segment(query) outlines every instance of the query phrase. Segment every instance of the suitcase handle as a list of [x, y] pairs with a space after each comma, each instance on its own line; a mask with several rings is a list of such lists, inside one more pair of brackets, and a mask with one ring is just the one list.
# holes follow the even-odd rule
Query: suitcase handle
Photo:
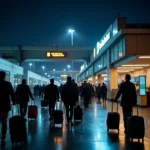
[[[14, 116], [13, 105], [11, 106], [12, 118]], [[15, 104], [17, 105], [17, 109], [18, 115], [20, 115], [19, 108], [19, 104]]]
[[35, 106], [35, 100], [31, 100], [31, 107], [32, 105], [32, 101], [34, 101], [34, 105], [32, 106]]
[[[137, 117], [139, 114], [138, 105], [136, 105], [137, 109]], [[133, 115], [133, 109], [132, 111], [132, 117]]]
[[[112, 113], [113, 111], [113, 100], [112, 102]], [[118, 111], [118, 100], [117, 102], [117, 113]]]

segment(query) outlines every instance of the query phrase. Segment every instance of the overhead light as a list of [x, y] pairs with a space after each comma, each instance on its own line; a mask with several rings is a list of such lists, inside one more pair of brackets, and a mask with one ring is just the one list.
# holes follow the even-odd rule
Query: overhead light
[[59, 75], [62, 77], [67, 77], [67, 74], [61, 74], [63, 75]]
[[150, 58], [150, 56], [140, 56], [139, 58], [147, 59]]
[[88, 78], [89, 81], [92, 81], [92, 78]]
[[149, 66], [149, 64], [131, 64], [129, 65], [122, 65], [123, 67], [126, 66], [133, 67], [140, 66], [144, 66], [142, 67], [147, 66]]
[[65, 80], [61, 81], [65, 83], [66, 81]]
[[128, 67], [122, 66], [123, 67], [118, 67], [118, 69], [132, 69], [130, 68], [135, 69], [142, 69], [144, 67], [131, 67], [133, 66]]
[[106, 74], [101, 74], [102, 77], [106, 77], [108, 75]]
[[118, 70], [118, 72], [130, 72], [127, 70]]

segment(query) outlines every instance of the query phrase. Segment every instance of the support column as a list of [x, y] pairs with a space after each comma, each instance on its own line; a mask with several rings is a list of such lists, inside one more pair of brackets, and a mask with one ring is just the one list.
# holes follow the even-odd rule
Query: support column
[[118, 88], [118, 76], [117, 69], [115, 68], [108, 68], [107, 71], [108, 79], [107, 80], [108, 94], [108, 99], [114, 99], [115, 98], [115, 94], [116, 94], [113, 90]]

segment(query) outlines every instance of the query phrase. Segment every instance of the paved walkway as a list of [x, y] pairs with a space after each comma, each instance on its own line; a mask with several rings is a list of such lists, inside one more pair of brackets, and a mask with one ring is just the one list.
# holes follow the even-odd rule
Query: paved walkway
[[[14, 150], [150, 150], [150, 140], [147, 138], [150, 138], [150, 132], [148, 132], [150, 128], [150, 120], [148, 120], [150, 116], [150, 108], [139, 108], [139, 115], [145, 115], [146, 131], [146, 137], [144, 141], [144, 145], [139, 143], [135, 140], [133, 144], [125, 140], [124, 131], [122, 119], [122, 114], [121, 116], [120, 131], [119, 138], [115, 134], [107, 135], [106, 120], [107, 113], [111, 108], [111, 104], [109, 101], [107, 104], [107, 108], [103, 108], [100, 104], [97, 104], [96, 100], [93, 100], [92, 103], [88, 109], [84, 111], [83, 119], [82, 123], [77, 124], [71, 129], [66, 129], [66, 123], [64, 119], [64, 124], [62, 129], [59, 127], [52, 130], [49, 125], [49, 121], [48, 110], [47, 108], [41, 108], [39, 100], [37, 104], [39, 107], [38, 112], [38, 116], [37, 120], [27, 121], [28, 135], [28, 142], [26, 145], [22, 144], [18, 144]], [[7, 131], [7, 141], [5, 147], [1, 147], [2, 150], [8, 150], [12, 149], [9, 134]], [[121, 115], [121, 107], [118, 108]], [[116, 108], [116, 103], [113, 107]], [[65, 119], [65, 114], [64, 117]]]

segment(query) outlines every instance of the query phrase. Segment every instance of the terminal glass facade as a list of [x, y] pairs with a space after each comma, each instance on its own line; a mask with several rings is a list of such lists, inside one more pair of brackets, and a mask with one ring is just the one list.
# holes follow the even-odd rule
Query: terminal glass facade
[[22, 75], [18, 74], [14, 74], [14, 89], [16, 89], [19, 84], [21, 84], [22, 79]]
[[125, 56], [125, 39], [123, 38], [121, 38], [118, 42], [113, 45], [110, 50], [111, 58], [111, 63], [115, 62], [115, 61], [124, 56]]
[[5, 81], [10, 81], [10, 72], [5, 70], [0, 69], [0, 71], [4, 71], [6, 74]]

